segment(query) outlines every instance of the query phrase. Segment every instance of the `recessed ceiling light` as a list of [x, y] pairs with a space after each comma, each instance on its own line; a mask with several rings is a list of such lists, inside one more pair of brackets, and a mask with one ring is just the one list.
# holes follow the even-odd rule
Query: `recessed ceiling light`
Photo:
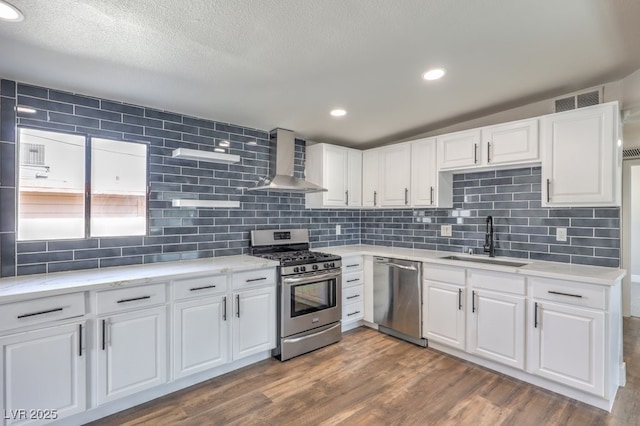
[[335, 117], [342, 117], [346, 115], [347, 114], [346, 110], [342, 109], [335, 109], [331, 111], [330, 114]]
[[21, 11], [14, 6], [8, 3], [3, 0], [0, 0], [0, 19], [11, 22], [19, 22], [23, 20], [24, 16]]
[[28, 107], [22, 106], [17, 106], [16, 109], [17, 112], [24, 113], [34, 114], [38, 111], [36, 109]]
[[437, 69], [433, 69], [429, 70], [423, 74], [423, 79], [430, 81], [435, 80], [437, 80], [441, 78], [445, 75], [446, 71], [444, 69], [440, 68], [435, 68]]
[[230, 146], [230, 142], [227, 140], [224, 140], [220, 141], [218, 145], [222, 147], [228, 147]]

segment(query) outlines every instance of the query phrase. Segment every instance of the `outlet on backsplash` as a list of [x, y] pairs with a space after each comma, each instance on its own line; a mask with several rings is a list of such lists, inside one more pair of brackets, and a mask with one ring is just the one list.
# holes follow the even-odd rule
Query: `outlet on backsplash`
[[445, 237], [449, 237], [452, 236], [452, 225], [448, 224], [446, 225], [441, 225], [441, 236]]

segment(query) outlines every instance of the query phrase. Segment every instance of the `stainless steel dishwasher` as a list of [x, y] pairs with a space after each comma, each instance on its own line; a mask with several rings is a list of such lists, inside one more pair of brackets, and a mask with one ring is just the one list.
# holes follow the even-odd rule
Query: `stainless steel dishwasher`
[[422, 301], [421, 278], [421, 263], [417, 262], [390, 258], [374, 257], [374, 321], [379, 327], [379, 331], [403, 339], [421, 346], [427, 346], [427, 340], [422, 337]]

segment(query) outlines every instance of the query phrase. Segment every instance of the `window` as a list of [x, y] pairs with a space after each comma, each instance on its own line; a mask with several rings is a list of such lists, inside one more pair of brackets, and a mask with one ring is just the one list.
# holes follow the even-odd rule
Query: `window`
[[147, 156], [148, 149], [147, 144], [119, 141], [24, 128], [19, 128], [19, 141], [20, 158], [19, 167], [18, 240], [39, 240], [113, 236], [147, 235]]

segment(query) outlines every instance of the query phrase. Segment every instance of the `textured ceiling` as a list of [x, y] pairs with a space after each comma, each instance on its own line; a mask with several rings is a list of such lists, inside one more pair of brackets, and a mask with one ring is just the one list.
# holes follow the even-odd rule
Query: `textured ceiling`
[[[27, 17], [20, 23], [0, 22], [0, 77], [268, 130], [277, 127], [293, 129], [299, 137], [354, 146], [378, 144], [430, 130], [457, 118], [479, 116], [622, 78], [640, 67], [640, 0], [131, 0], [11, 0]], [[420, 76], [427, 68], [444, 66], [449, 72], [440, 82], [424, 82]], [[348, 109], [348, 116], [335, 120], [327, 112], [336, 106]]]

